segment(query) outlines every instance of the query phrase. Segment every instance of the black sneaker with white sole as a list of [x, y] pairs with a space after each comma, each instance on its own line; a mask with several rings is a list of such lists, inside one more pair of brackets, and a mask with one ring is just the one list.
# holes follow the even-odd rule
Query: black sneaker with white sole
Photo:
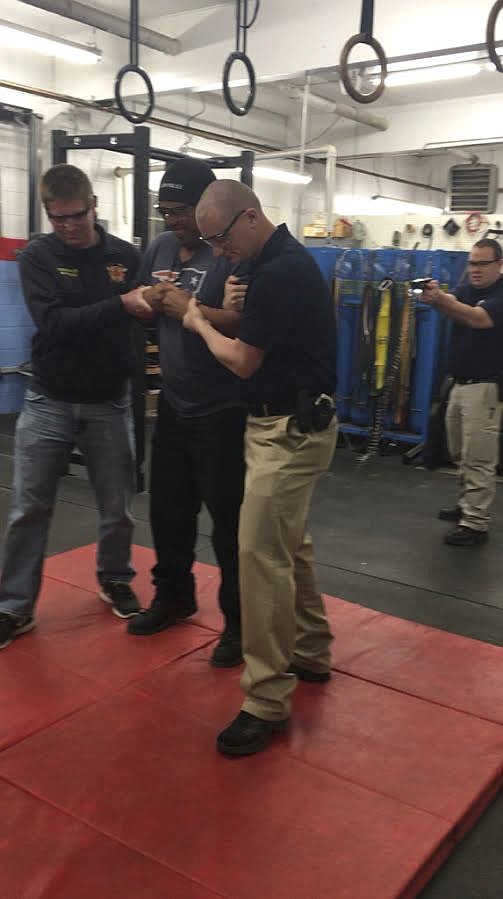
[[17, 637], [33, 629], [36, 625], [34, 617], [29, 615], [21, 617], [16, 617], [4, 613], [0, 613], [0, 649], [6, 648]]
[[127, 582], [106, 581], [101, 587], [100, 598], [105, 602], [111, 605], [114, 614], [123, 619], [131, 618], [136, 615], [142, 610], [135, 594]]

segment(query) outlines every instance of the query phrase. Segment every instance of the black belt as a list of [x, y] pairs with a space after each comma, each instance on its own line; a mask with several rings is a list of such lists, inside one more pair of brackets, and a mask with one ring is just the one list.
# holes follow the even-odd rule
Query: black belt
[[471, 384], [488, 383], [499, 383], [499, 377], [485, 377], [483, 378], [455, 378], [455, 382], [460, 385], [463, 386]]
[[274, 402], [272, 403], [266, 402], [254, 405], [248, 408], [248, 414], [254, 417], [285, 416], [293, 415], [297, 410], [297, 405], [296, 401]]

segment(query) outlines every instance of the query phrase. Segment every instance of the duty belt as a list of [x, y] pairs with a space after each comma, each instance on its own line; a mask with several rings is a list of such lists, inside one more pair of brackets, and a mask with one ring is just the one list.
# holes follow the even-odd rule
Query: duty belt
[[467, 378], [458, 378], [456, 377], [454, 382], [462, 386], [471, 384], [488, 383], [499, 383], [499, 377]]
[[248, 408], [248, 413], [255, 417], [284, 416], [293, 415], [297, 410], [297, 404], [295, 400], [290, 401], [279, 402], [265, 402], [254, 405]]

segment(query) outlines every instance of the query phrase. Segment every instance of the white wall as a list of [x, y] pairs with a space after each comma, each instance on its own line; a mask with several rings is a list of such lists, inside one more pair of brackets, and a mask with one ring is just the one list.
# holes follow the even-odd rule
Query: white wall
[[25, 128], [21, 126], [12, 127], [0, 123], [0, 237], [22, 238], [27, 235], [28, 225], [28, 149], [27, 132]]
[[[376, 193], [386, 194], [425, 204], [443, 206], [445, 197], [430, 189], [413, 187], [379, 178], [380, 173], [446, 188], [448, 166], [462, 161], [451, 156], [419, 158], [390, 155], [372, 161], [368, 159], [347, 160], [343, 163], [371, 170], [376, 174], [364, 175], [337, 168], [337, 196], [353, 197], [358, 196], [369, 197]], [[0, 125], [0, 178], [1, 230], [3, 236], [22, 238], [27, 236], [28, 221], [27, 135], [24, 127]], [[131, 157], [103, 150], [91, 152], [80, 150], [69, 154], [69, 161], [84, 169], [90, 177], [99, 199], [99, 217], [108, 221], [109, 229], [125, 239], [132, 239], [132, 178], [127, 176], [124, 193], [121, 179], [114, 177], [115, 166], [128, 167], [131, 163]], [[255, 179], [255, 188], [263, 203], [266, 213], [275, 224], [285, 220], [292, 230], [296, 231], [299, 201], [301, 205], [301, 225], [314, 221], [319, 214], [324, 212], [324, 167], [318, 164], [308, 169], [314, 176], [312, 183], [307, 189]], [[464, 228], [452, 239], [441, 228], [450, 215], [416, 215], [409, 213], [393, 216], [356, 216], [368, 225], [367, 246], [390, 246], [394, 230], [403, 233], [406, 223], [413, 224], [417, 229], [415, 234], [403, 237], [402, 246], [413, 246], [418, 240], [425, 249], [429, 243], [419, 234], [424, 223], [429, 222], [435, 226], [433, 248], [467, 249], [483, 233], [471, 237]], [[42, 167], [50, 165], [50, 133], [52, 128], [63, 128], [71, 134], [128, 131], [132, 126], [117, 117], [83, 110], [64, 112], [44, 123], [42, 154]], [[151, 145], [179, 151], [187, 142], [182, 133], [158, 127], [151, 127]], [[212, 141], [193, 138], [189, 143], [189, 148], [225, 155], [240, 152], [234, 148]], [[496, 163], [503, 174], [503, 149], [494, 151], [480, 150], [482, 161]], [[498, 194], [498, 213], [487, 218], [493, 226], [503, 216], [503, 193]], [[349, 214], [344, 205], [335, 201], [333, 216]], [[465, 217], [457, 214], [456, 219], [461, 226]], [[48, 223], [44, 220], [43, 229], [48, 230]]]

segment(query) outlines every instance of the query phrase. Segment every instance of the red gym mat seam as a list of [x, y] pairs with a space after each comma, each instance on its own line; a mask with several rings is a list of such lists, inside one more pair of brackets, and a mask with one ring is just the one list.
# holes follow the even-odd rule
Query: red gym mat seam
[[[108, 699], [116, 693], [121, 691], [122, 687], [112, 688], [104, 695], [101, 695], [95, 699], [84, 703], [74, 709], [59, 716], [53, 720], [38, 727], [9, 743], [4, 744], [0, 749], [0, 759], [3, 752], [21, 744], [26, 740], [44, 731], [48, 730], [54, 725], [58, 724], [71, 717], [75, 714], [99, 704], [103, 700]], [[68, 669], [61, 669], [65, 671]], [[70, 672], [73, 674], [76, 672]]]
[[105, 837], [114, 843], [123, 846], [129, 851], [137, 854], [175, 873], [184, 879], [196, 884], [220, 899], [233, 899], [226, 894], [216, 891], [203, 882], [192, 877], [185, 872], [178, 870], [163, 860], [158, 858], [143, 850], [138, 849], [106, 831], [100, 829], [90, 821], [77, 815], [70, 811], [61, 807], [26, 787], [17, 783], [4, 775], [0, 773], [0, 781], [3, 781], [13, 788], [18, 790], [41, 804], [53, 809], [68, 818], [77, 821], [87, 827], [95, 833]]
[[475, 719], [483, 721], [503, 727], [502, 721], [488, 717], [484, 715], [479, 715], [457, 706], [448, 704], [422, 695], [412, 691], [394, 687], [385, 681], [379, 681], [364, 677], [342, 667], [331, 667], [332, 671], [338, 672], [345, 676], [351, 677], [359, 681], [382, 687], [401, 695], [413, 697], [429, 703], [438, 707], [448, 709]]

